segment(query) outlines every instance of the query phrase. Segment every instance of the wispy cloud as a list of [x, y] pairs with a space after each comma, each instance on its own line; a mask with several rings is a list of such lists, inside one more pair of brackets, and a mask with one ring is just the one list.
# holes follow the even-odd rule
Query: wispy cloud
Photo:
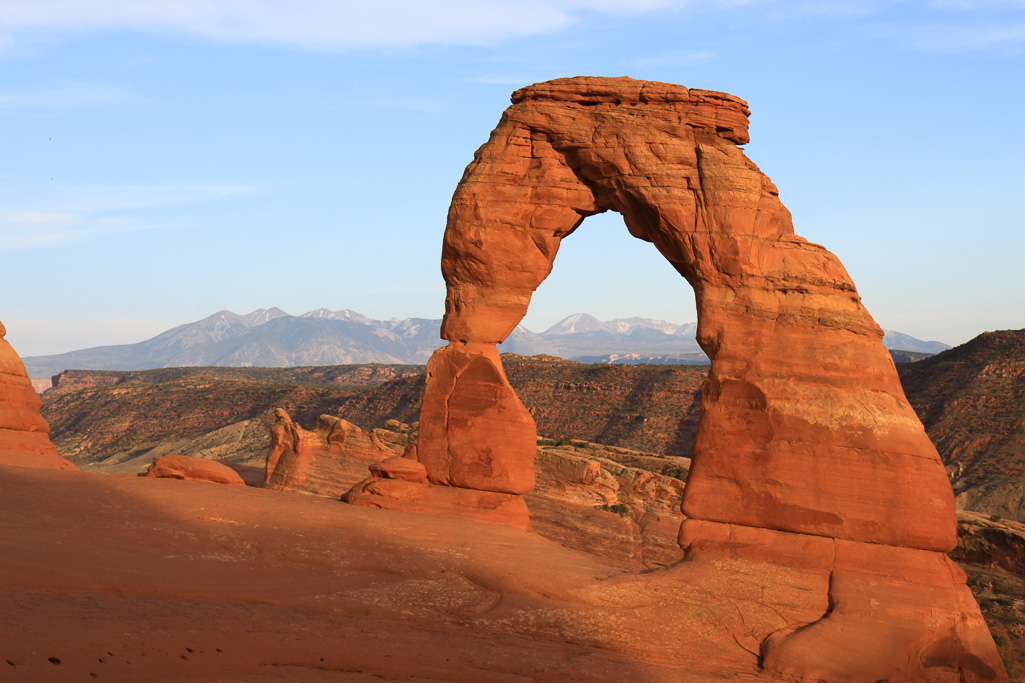
[[632, 0], [462, 0], [248, 0], [244, 2], [211, 2], [204, 0], [149, 1], [129, 0], [35, 0], [6, 7], [0, 20], [0, 42], [15, 37], [49, 37], [62, 33], [108, 31], [141, 31], [186, 34], [224, 42], [286, 45], [305, 49], [328, 50], [376, 46], [447, 45], [485, 44], [512, 38], [542, 34], [561, 29], [594, 14], [635, 15], [665, 10], [724, 8], [757, 3], [765, 0]]
[[[24, 204], [46, 204], [46, 210], [28, 209], [0, 212], [0, 252], [54, 246], [86, 239], [102, 234], [123, 233], [174, 227], [134, 215], [136, 210], [199, 203], [250, 193], [252, 188], [232, 185], [173, 185], [169, 186], [98, 186], [46, 187], [46, 200], [21, 199]], [[21, 191], [29, 195], [35, 194], [32, 188], [7, 188]], [[17, 203], [9, 195], [1, 198], [6, 205]]]
[[89, 84], [79, 84], [62, 88], [0, 92], [0, 109], [31, 108], [39, 107], [48, 108], [68, 108], [118, 102], [130, 101], [136, 98], [127, 91], [103, 85]]
[[139, 227], [121, 224], [108, 220], [91, 220], [86, 216], [78, 214], [33, 212], [24, 211], [0, 213], [0, 251], [9, 251], [37, 247], [52, 246], [82, 239], [96, 234], [131, 231]]

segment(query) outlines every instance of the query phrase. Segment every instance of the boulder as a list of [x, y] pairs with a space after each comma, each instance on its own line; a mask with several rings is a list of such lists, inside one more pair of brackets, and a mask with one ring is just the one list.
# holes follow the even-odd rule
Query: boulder
[[146, 477], [168, 478], [231, 485], [245, 485], [244, 478], [233, 469], [217, 461], [188, 456], [171, 455], [161, 457], [153, 461], [146, 472]]

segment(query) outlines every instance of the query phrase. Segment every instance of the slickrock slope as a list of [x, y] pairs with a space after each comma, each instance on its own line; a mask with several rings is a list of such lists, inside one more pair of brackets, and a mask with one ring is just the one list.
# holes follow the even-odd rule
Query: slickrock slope
[[322, 498], [254, 488], [174, 480], [0, 467], [0, 679], [14, 683], [101, 681], [291, 681], [297, 683], [358, 680], [483, 681], [671, 681], [683, 683], [774, 680], [759, 670], [750, 643], [801, 610], [758, 604], [756, 583], [781, 596], [796, 594], [806, 583], [802, 572], [748, 563], [749, 577], [721, 583], [716, 566], [694, 562], [684, 571], [637, 573], [616, 568], [532, 534], [500, 526], [356, 507]]
[[679, 537], [690, 561], [724, 563], [727, 578], [744, 573], [743, 562], [802, 571], [809, 583], [801, 614], [755, 636], [752, 646], [765, 670], [802, 680], [1002, 680], [1007, 676], [961, 571], [944, 555], [956, 542], [953, 494], [938, 455], [902, 391], [892, 359], [881, 343], [883, 333], [862, 305], [853, 283], [835, 255], [797, 236], [776, 188], [737, 146], [748, 142], [746, 102], [729, 95], [625, 78], [572, 78], [519, 89], [488, 142], [478, 150], [453, 195], [441, 256], [448, 297], [441, 335], [450, 342], [429, 361], [416, 454], [433, 486], [516, 497], [532, 487], [534, 422], [510, 386], [495, 347], [521, 322], [533, 292], [550, 272], [562, 239], [574, 232], [586, 216], [612, 209], [621, 213], [632, 235], [652, 243], [694, 288], [698, 313], [698, 342], [711, 360], [682, 511], [688, 516]]
[[50, 427], [40, 413], [40, 401], [26, 373], [20, 358], [5, 338], [6, 328], [0, 322], [0, 464], [26, 467], [68, 469], [74, 469], [73, 465], [60, 457], [48, 435]]
[[922, 420], [945, 463], [960, 507], [1025, 522], [1025, 330], [986, 332], [962, 345], [921, 361], [898, 367], [908, 399]]

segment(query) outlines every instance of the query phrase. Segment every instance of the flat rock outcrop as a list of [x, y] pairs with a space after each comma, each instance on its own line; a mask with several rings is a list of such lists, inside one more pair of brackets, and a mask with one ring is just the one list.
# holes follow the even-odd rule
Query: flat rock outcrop
[[65, 469], [78, 469], [60, 456], [49, 437], [49, 426], [40, 411], [41, 402], [18, 354], [5, 339], [6, 329], [0, 322], [0, 464], [27, 467]]
[[387, 446], [373, 433], [368, 433], [344, 419], [329, 415], [321, 415], [313, 431], [307, 431], [293, 421], [285, 410], [277, 408], [271, 430], [271, 442], [266, 464], [266, 487], [277, 490], [296, 491], [337, 498], [366, 476], [369, 465], [398, 455], [397, 451]]
[[191, 481], [196, 481], [230, 485], [246, 485], [242, 476], [230, 467], [217, 461], [189, 456], [171, 455], [161, 457], [153, 461], [147, 470], [146, 477], [169, 478]]
[[433, 486], [514, 496], [529, 491], [536, 429], [505, 376], [496, 349], [526, 314], [531, 295], [551, 271], [562, 240], [578, 229], [586, 216], [610, 210], [621, 213], [631, 234], [652, 244], [692, 286], [698, 309], [698, 341], [712, 363], [703, 386], [693, 462], [683, 500], [680, 542], [689, 561], [668, 571], [719, 563], [722, 577], [769, 565], [798, 570], [807, 581], [801, 608], [772, 628], [750, 627], [747, 636], [766, 671], [797, 680], [874, 681], [1007, 680], [992, 639], [961, 572], [944, 554], [956, 545], [954, 497], [940, 458], [904, 395], [891, 357], [881, 343], [883, 332], [865, 309], [850, 277], [833, 253], [796, 235], [776, 187], [738, 147], [749, 141], [746, 102], [727, 94], [622, 78], [568, 78], [537, 84], [517, 91], [489, 141], [475, 153], [453, 196], [443, 243], [442, 270], [448, 288], [441, 334], [450, 344], [434, 353], [428, 368], [416, 455]]

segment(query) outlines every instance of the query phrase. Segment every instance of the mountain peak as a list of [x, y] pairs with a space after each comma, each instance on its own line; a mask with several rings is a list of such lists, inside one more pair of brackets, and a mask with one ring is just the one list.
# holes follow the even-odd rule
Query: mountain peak
[[595, 317], [585, 313], [575, 313], [565, 318], [549, 328], [541, 334], [546, 335], [552, 334], [555, 335], [580, 333], [599, 330], [603, 329], [603, 323]]

